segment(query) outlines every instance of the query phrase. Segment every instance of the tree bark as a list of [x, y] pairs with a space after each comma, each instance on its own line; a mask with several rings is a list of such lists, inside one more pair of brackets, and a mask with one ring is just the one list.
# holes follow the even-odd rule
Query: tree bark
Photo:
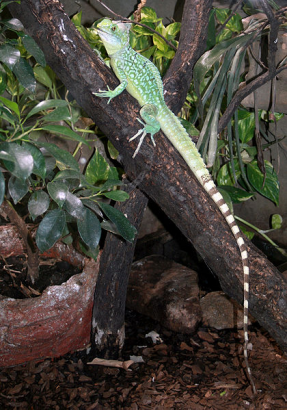
[[[150, 142], [146, 140], [135, 160], [131, 159], [136, 143], [129, 143], [129, 138], [138, 131], [137, 117], [139, 108], [135, 100], [125, 92], [107, 104], [105, 100], [96, 98], [91, 92], [106, 88], [107, 83], [113, 89], [117, 83], [111, 72], [96, 56], [85, 42], [62, 10], [58, 2], [45, 0], [22, 0], [20, 4], [12, 4], [10, 8], [14, 16], [20, 19], [28, 31], [34, 38], [45, 53], [48, 63], [70, 91], [82, 108], [90, 115], [119, 151], [126, 174], [132, 180], [141, 172], [146, 172], [145, 177], [139, 185], [140, 189], [155, 201], [193, 244], [213, 272], [218, 276], [224, 291], [242, 304], [243, 296], [243, 276], [240, 256], [237, 245], [230, 230], [221, 214], [196, 180], [181, 157], [161, 133], [156, 137], [157, 147], [153, 149]], [[287, 351], [287, 301], [286, 282], [274, 266], [248, 241], [249, 250], [250, 272], [250, 312], [272, 335], [283, 349]]]
[[[96, 285], [92, 321], [92, 341], [93, 355], [106, 358], [113, 359], [117, 359], [124, 343], [125, 335], [124, 319], [125, 317], [125, 306], [129, 274], [133, 258], [136, 241], [130, 243], [113, 234], [109, 233], [106, 238], [103, 251], [101, 257], [99, 274]], [[139, 228], [148, 199], [140, 190], [133, 188], [131, 183], [129, 189], [130, 198], [123, 203], [119, 203], [115, 206], [126, 215], [131, 223], [138, 229]]]

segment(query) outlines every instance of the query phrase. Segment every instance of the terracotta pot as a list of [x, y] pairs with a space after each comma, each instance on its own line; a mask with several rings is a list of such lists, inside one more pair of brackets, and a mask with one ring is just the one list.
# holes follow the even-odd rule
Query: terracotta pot
[[49, 286], [40, 297], [25, 299], [16, 299], [0, 296], [0, 367], [12, 366], [34, 360], [39, 360], [49, 357], [57, 357], [76, 350], [86, 347], [90, 341], [91, 322], [94, 292], [99, 267], [99, 263], [86, 259], [84, 263], [84, 267], [82, 273], [73, 276], [66, 282], [59, 286]]

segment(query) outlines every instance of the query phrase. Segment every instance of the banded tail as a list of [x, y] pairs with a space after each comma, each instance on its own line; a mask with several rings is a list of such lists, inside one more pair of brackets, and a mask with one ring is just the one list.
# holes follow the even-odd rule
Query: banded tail
[[163, 107], [157, 115], [157, 119], [160, 123], [162, 130], [167, 137], [184, 159], [191, 170], [205, 190], [215, 203], [221, 212], [230, 228], [237, 243], [241, 257], [243, 270], [244, 294], [244, 323], [243, 327], [244, 335], [244, 358], [248, 375], [254, 394], [256, 394], [256, 389], [248, 359], [248, 323], [249, 301], [249, 271], [247, 247], [243, 238], [241, 232], [222, 195], [218, 190], [201, 157], [195, 145], [178, 119], [167, 107]]

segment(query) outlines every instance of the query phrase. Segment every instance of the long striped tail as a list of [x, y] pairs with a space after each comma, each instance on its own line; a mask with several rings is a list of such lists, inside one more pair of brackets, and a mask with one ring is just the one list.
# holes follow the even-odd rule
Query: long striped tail
[[222, 195], [218, 190], [201, 157], [195, 145], [178, 119], [167, 107], [163, 107], [158, 114], [157, 118], [160, 123], [162, 130], [170, 141], [182, 156], [191, 170], [205, 190], [215, 203], [221, 212], [229, 226], [236, 240], [241, 256], [243, 271], [244, 293], [244, 323], [243, 327], [244, 333], [244, 358], [249, 379], [253, 389], [254, 394], [256, 394], [256, 389], [249, 364], [248, 357], [248, 323], [249, 301], [249, 271], [247, 247], [240, 230]]

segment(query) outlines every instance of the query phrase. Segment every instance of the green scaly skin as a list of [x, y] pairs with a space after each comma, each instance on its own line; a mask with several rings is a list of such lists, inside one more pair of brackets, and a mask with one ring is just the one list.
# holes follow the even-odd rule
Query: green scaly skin
[[119, 85], [113, 90], [101, 91], [93, 94], [99, 97], [106, 97], [110, 100], [126, 90], [138, 101], [141, 107], [140, 114], [143, 120], [138, 120], [144, 127], [134, 136], [130, 140], [140, 137], [140, 141], [133, 157], [137, 154], [146, 135], [150, 134], [152, 141], [155, 146], [154, 135], [161, 129], [169, 140], [182, 156], [193, 173], [220, 210], [228, 224], [237, 242], [241, 256], [244, 276], [244, 357], [249, 378], [255, 394], [256, 390], [248, 360], [248, 312], [249, 290], [249, 272], [247, 248], [241, 233], [229, 209], [222, 196], [217, 189], [195, 145], [176, 116], [169, 110], [164, 101], [162, 80], [159, 71], [152, 62], [132, 49], [129, 44], [129, 31], [132, 24], [104, 19], [97, 26], [98, 33], [109, 55], [111, 67], [120, 81]]

